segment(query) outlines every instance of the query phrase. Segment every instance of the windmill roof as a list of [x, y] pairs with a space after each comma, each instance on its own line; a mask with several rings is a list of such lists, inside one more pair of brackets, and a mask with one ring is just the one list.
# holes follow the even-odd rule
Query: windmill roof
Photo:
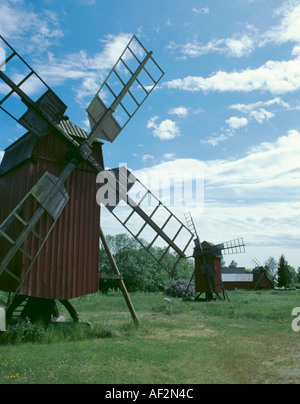
[[[0, 164], [0, 175], [2, 175], [9, 171], [30, 157], [37, 139], [37, 136], [30, 132], [28, 132], [17, 140], [15, 142], [5, 149], [5, 153], [3, 158]], [[87, 138], [89, 134], [84, 130], [69, 120], [60, 120], [59, 126], [68, 134], [75, 139], [79, 139], [83, 140]], [[96, 139], [95, 141], [103, 144], [100, 140]]]
[[[70, 120], [61, 120], [58, 125], [60, 126], [60, 128], [74, 138], [78, 138], [85, 139], [87, 138], [89, 134], [84, 130]], [[23, 142], [26, 137], [26, 139], [29, 137], [36, 140], [36, 136], [31, 133], [32, 132], [27, 132], [27, 133], [18, 139], [13, 143], [6, 148], [5, 151], [9, 150], [11, 148], [15, 147], [16, 144]], [[103, 143], [98, 140], [98, 139], [94, 140]]]
[[62, 120], [59, 122], [59, 126], [66, 132], [73, 137], [86, 139], [88, 135], [88, 133], [78, 126], [71, 121], [69, 120]]
[[[75, 124], [70, 120], [61, 120], [59, 124], [60, 127], [67, 133], [74, 138], [78, 138], [85, 139], [87, 138], [89, 134], [84, 130]], [[97, 138], [96, 141], [98, 141], [100, 142]]]

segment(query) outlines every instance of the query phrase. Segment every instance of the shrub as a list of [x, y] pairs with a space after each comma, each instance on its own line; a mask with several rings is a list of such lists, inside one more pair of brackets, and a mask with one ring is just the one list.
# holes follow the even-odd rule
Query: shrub
[[43, 342], [46, 340], [46, 330], [43, 324], [39, 323], [31, 323], [29, 319], [25, 319], [22, 321], [17, 321], [10, 324], [8, 328], [6, 333], [1, 333], [0, 340], [0, 344], [28, 343]]
[[195, 295], [195, 285], [192, 281], [188, 289], [189, 281], [185, 279], [178, 279], [180, 280], [173, 281], [165, 290], [165, 295], [173, 297], [182, 298], [185, 296], [190, 297]]

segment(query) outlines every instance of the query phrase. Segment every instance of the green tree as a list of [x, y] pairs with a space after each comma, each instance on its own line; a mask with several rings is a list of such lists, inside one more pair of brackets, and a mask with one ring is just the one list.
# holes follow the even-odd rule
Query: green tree
[[292, 275], [290, 271], [290, 268], [286, 259], [284, 255], [282, 255], [279, 260], [278, 273], [278, 285], [279, 287], [283, 287], [285, 288], [291, 285], [292, 279]]
[[[173, 280], [182, 278], [189, 279], [193, 271], [193, 262], [186, 260], [181, 260], [177, 266], [171, 279], [168, 274], [155, 259], [153, 259], [145, 249], [141, 246], [139, 242], [125, 234], [119, 234], [115, 236], [107, 236], [107, 241], [114, 256], [115, 260], [124, 279], [124, 281], [129, 292], [141, 291], [148, 292], [154, 292], [162, 290]], [[107, 274], [112, 273], [109, 261], [103, 248], [101, 248], [100, 255], [100, 273]], [[114, 280], [106, 280], [101, 279], [99, 287], [101, 291], [105, 292], [109, 289], [114, 289], [118, 288], [118, 282]], [[164, 255], [163, 264], [170, 272], [176, 262], [176, 258], [171, 252]], [[157, 258], [162, 257], [163, 249], [156, 247], [152, 247], [149, 251]]]
[[237, 268], [238, 267], [238, 263], [234, 260], [233, 259], [229, 265], [229, 268]]
[[290, 280], [289, 285], [294, 287], [297, 282], [297, 274], [296, 269], [292, 266], [288, 265], [288, 269], [290, 274]]
[[278, 268], [278, 264], [276, 260], [272, 257], [268, 257], [270, 258], [265, 262], [265, 268], [267, 272], [268, 277], [272, 280], [274, 281], [275, 280]]
[[299, 286], [300, 284], [300, 267], [299, 265], [297, 272], [297, 282]]

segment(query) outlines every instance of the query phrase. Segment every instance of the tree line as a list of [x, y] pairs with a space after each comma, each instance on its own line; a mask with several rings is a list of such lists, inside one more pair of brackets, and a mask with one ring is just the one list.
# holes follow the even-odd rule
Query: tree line
[[[282, 255], [277, 262], [274, 257], [270, 257], [265, 263], [264, 267], [266, 270], [269, 278], [276, 283], [278, 287], [282, 287], [287, 288], [296, 286], [300, 288], [300, 267], [296, 270], [293, 266], [289, 265], [289, 264], [284, 255]], [[229, 265], [229, 267], [236, 267], [238, 266], [237, 262], [233, 260]]]
[[[194, 262], [190, 259], [182, 259], [176, 268], [172, 277], [156, 262], [140, 244], [139, 242], [126, 234], [119, 234], [115, 236], [107, 236], [107, 241], [122, 275], [128, 291], [132, 293], [137, 291], [150, 292], [162, 291], [169, 286], [172, 281], [183, 279], [190, 280], [194, 270]], [[297, 271], [294, 267], [289, 265], [284, 255], [282, 255], [278, 262], [272, 257], [267, 260], [264, 266], [270, 279], [276, 282], [279, 287], [285, 287], [300, 286], [300, 266]], [[101, 274], [112, 274], [111, 265], [102, 245], [100, 253], [100, 267], [99, 269]], [[118, 281], [110, 279], [100, 279], [99, 286], [99, 290], [105, 293], [110, 289], [118, 289]], [[165, 266], [171, 270], [176, 262], [176, 257], [170, 252], [165, 255], [164, 262]], [[162, 249], [158, 247], [151, 247], [150, 252], [158, 258], [162, 256]], [[232, 261], [230, 266], [237, 266], [236, 262]], [[225, 267], [225, 261], [221, 262]]]
[[[194, 271], [193, 260], [182, 259], [177, 266], [172, 277], [156, 262], [140, 244], [138, 241], [125, 234], [119, 234], [115, 236], [107, 236], [106, 238], [115, 260], [124, 279], [125, 285], [130, 293], [138, 291], [147, 292], [152, 292], [163, 291], [173, 280], [184, 279], [190, 279]], [[104, 249], [102, 245], [100, 252], [100, 274], [112, 274], [111, 266]], [[100, 279], [99, 286], [99, 290], [105, 293], [110, 289], [118, 289], [118, 281], [109, 279]], [[176, 261], [176, 257], [170, 251], [164, 258], [164, 264], [167, 268], [172, 269]], [[158, 247], [152, 247], [148, 250], [157, 258], [162, 256], [162, 249]]]
[[284, 255], [282, 255], [279, 260], [277, 272], [277, 277], [278, 287], [285, 287], [300, 286], [300, 268], [299, 266], [297, 272], [294, 267], [290, 266]]

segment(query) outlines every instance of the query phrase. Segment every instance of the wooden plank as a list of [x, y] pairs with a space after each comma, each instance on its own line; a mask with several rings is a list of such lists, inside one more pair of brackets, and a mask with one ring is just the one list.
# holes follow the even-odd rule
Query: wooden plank
[[171, 240], [151, 218], [138, 206], [135, 206], [134, 202], [129, 196], [128, 199], [128, 203], [140, 216], [143, 220], [147, 222], [158, 235], [167, 242], [167, 244], [173, 248], [182, 258], [186, 258], [186, 256], [182, 250]]
[[[128, 307], [132, 317], [136, 325], [138, 325], [139, 321], [131, 300], [124, 282], [123, 279], [118, 279], [120, 288], [123, 294]], [[112, 254], [101, 227], [100, 228], [100, 237], [113, 270], [114, 271], [116, 275], [121, 276], [119, 270]]]
[[23, 220], [23, 219], [22, 217], [18, 215], [18, 213], [14, 211], [13, 214], [13, 216], [25, 226], [27, 226], [27, 222]]
[[5, 267], [5, 272], [10, 276], [19, 282], [22, 281], [20, 280], [22, 279], [17, 276], [12, 272], [6, 268]]
[[15, 243], [15, 241], [10, 238], [6, 233], [1, 230], [0, 231], [0, 235], [4, 237], [6, 240], [10, 242], [10, 244], [14, 245]]
[[99, 277], [101, 279], [109, 279], [114, 280], [123, 279], [123, 276], [122, 275], [114, 274], [100, 274]]

